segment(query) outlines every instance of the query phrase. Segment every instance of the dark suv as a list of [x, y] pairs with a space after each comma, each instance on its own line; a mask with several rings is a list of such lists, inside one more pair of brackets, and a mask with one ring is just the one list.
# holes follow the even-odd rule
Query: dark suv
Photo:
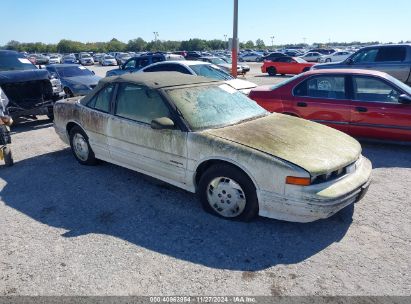
[[134, 57], [128, 60], [117, 69], [110, 70], [106, 72], [106, 76], [112, 76], [121, 75], [127, 73], [132, 73], [137, 71], [153, 63], [169, 60], [184, 60], [184, 56], [173, 54], [154, 54], [150, 55], [146, 55]]
[[312, 69], [329, 69], [340, 68], [363, 69], [370, 69], [385, 72], [405, 83], [411, 86], [411, 44], [391, 44], [389, 45], [381, 45], [365, 47], [359, 50], [342, 62], [322, 64], [315, 65]]
[[44, 69], [39, 69], [34, 65], [23, 55], [16, 51], [0, 51], [0, 87], [7, 97], [9, 101], [7, 109], [11, 117], [18, 117], [30, 115], [47, 115], [52, 116], [52, 108], [56, 100], [64, 97], [64, 93], [62, 89], [61, 83], [58, 79], [52, 78], [49, 72]]

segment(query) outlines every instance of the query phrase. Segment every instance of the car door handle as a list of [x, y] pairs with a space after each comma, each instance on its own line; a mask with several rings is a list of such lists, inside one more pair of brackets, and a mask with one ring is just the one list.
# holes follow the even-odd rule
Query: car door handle
[[363, 113], [368, 111], [369, 110], [365, 107], [355, 107], [355, 110], [358, 112]]
[[307, 103], [303, 102], [298, 102], [297, 105], [299, 107], [307, 107]]

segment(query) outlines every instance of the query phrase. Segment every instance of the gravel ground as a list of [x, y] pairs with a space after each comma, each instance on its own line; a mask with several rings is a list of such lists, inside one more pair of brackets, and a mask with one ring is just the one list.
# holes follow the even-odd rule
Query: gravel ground
[[[16, 164], [13, 168], [0, 167], [0, 295], [272, 295], [410, 295], [411, 217], [411, 147], [385, 144], [363, 143], [364, 154], [374, 163], [373, 182], [365, 198], [354, 206], [348, 207], [329, 219], [307, 224], [290, 223], [261, 218], [249, 224], [226, 221], [204, 213], [197, 198], [193, 195], [132, 171], [106, 163], [93, 167], [82, 166], [76, 162], [68, 147], [60, 141], [54, 132], [51, 122], [45, 119], [21, 123], [13, 129], [13, 151]], [[282, 78], [257, 77], [252, 75], [248, 79], [271, 83]], [[103, 68], [95, 67], [101, 74]]]

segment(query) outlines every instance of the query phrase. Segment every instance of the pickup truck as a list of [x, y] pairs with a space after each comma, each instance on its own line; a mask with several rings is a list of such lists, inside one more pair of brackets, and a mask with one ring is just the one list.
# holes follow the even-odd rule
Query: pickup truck
[[10, 116], [17, 117], [39, 115], [44, 115], [53, 116], [53, 106], [55, 101], [65, 96], [60, 80], [53, 78], [46, 69], [39, 69], [33, 64], [23, 55], [14, 51], [0, 50], [0, 88], [7, 97], [9, 102], [6, 109]]
[[382, 45], [370, 46], [362, 48], [343, 61], [334, 63], [318, 64], [312, 67], [312, 69], [330, 69], [341, 68], [345, 69], [349, 68], [358, 69], [370, 69], [385, 72], [405, 83], [411, 86], [411, 44], [390, 44], [388, 45]]

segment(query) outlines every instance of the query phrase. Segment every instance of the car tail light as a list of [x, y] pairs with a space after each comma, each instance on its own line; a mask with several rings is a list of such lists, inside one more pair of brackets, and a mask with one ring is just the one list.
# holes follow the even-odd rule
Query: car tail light
[[287, 176], [286, 179], [286, 184], [298, 185], [303, 186], [307, 186], [311, 184], [311, 179], [309, 178], [297, 177], [291, 176]]

